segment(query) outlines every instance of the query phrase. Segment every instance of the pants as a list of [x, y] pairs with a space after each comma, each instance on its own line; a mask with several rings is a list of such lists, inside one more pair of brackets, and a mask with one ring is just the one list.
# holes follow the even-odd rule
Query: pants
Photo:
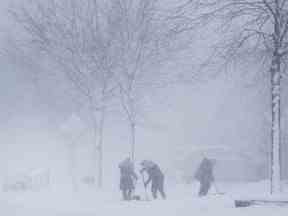
[[120, 182], [120, 189], [122, 192], [122, 193], [123, 200], [131, 200], [132, 193], [135, 187], [134, 188], [134, 184], [133, 181], [132, 176], [126, 175], [122, 176], [121, 175]]
[[131, 194], [132, 196], [132, 189], [124, 189], [123, 188], [122, 193], [123, 200], [126, 200], [127, 201], [132, 199]]
[[157, 199], [157, 194], [159, 191], [163, 199], [166, 199], [166, 195], [164, 191], [164, 177], [158, 177], [154, 179], [152, 179], [152, 184], [151, 189], [152, 195], [154, 199]]
[[211, 182], [209, 181], [200, 181], [200, 189], [198, 195], [201, 196], [206, 196], [211, 186]]

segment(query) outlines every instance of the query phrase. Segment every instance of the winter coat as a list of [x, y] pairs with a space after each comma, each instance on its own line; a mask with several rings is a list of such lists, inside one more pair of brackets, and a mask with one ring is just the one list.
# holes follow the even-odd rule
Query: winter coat
[[131, 190], [135, 189], [134, 184], [134, 180], [137, 180], [137, 176], [134, 170], [134, 168], [133, 163], [129, 160], [125, 159], [127, 160], [125, 160], [119, 164], [120, 172], [120, 190]]
[[195, 176], [195, 179], [201, 182], [212, 182], [214, 181], [213, 170], [213, 164], [210, 159], [204, 158], [201, 163], [196, 172], [194, 178]]
[[161, 183], [163, 185], [164, 175], [160, 169], [158, 165], [151, 161], [144, 161], [140, 164], [144, 167], [139, 171], [142, 173], [145, 171], [146, 171], [148, 175], [148, 179], [145, 184], [149, 184], [151, 180], [152, 182], [152, 187], [159, 187]]

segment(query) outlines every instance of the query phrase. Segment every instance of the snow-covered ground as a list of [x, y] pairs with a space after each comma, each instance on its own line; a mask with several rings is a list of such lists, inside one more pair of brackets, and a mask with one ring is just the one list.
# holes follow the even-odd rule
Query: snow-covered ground
[[[0, 193], [0, 211], [1, 215], [10, 216], [56, 216], [61, 215], [70, 216], [84, 216], [97, 215], [110, 216], [115, 215], [136, 216], [157, 215], [174, 216], [179, 215], [183, 216], [187, 215], [204, 216], [215, 216], [219, 215], [224, 216], [228, 215], [239, 216], [255, 216], [259, 215], [264, 216], [283, 216], [288, 214], [288, 206], [256, 206], [245, 208], [234, 208], [234, 199], [247, 196], [264, 197], [268, 197], [267, 188], [269, 190], [268, 183], [251, 183], [247, 184], [225, 183], [218, 184], [218, 190], [226, 193], [223, 195], [216, 195], [212, 189], [210, 195], [204, 198], [199, 198], [196, 196], [197, 184], [187, 185], [180, 185], [168, 186], [167, 190], [168, 200], [146, 201], [134, 201], [128, 202], [120, 201], [120, 196], [118, 191], [107, 191], [103, 192], [95, 191], [71, 193], [58, 190], [52, 190], [44, 192]], [[143, 189], [136, 192], [143, 197], [145, 197]]]

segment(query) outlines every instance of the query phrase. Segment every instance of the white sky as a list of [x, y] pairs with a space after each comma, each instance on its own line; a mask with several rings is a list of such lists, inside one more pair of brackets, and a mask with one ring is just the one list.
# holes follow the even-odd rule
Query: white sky
[[[255, 143], [262, 142], [262, 137], [258, 135], [262, 128], [263, 111], [262, 107], [267, 101], [257, 94], [255, 89], [242, 86], [223, 76], [202, 84], [173, 88], [166, 92], [162, 91], [159, 98], [154, 98], [155, 106], [152, 112], [148, 114], [148, 121], [145, 126], [137, 131], [137, 153], [139, 159], [148, 158], [154, 159], [167, 168], [191, 146], [208, 145], [235, 145], [251, 146]], [[13, 121], [9, 124], [0, 123], [1, 128], [5, 128], [4, 140], [5, 144], [1, 143], [0, 160], [6, 160], [6, 165], [0, 165], [0, 169], [5, 170], [10, 166], [22, 170], [35, 167], [35, 161], [41, 161], [40, 166], [50, 166], [59, 160], [65, 153], [65, 147], [62, 143], [58, 143], [58, 139], [54, 134], [61, 125], [61, 121], [71, 114], [65, 112], [67, 107], [62, 104], [50, 107], [37, 105], [41, 99], [34, 95], [33, 89], [23, 76], [23, 71], [7, 71], [1, 77], [2, 93], [4, 88], [10, 91], [2, 97], [7, 101], [5, 110], [13, 112]], [[107, 133], [107, 145], [105, 149], [108, 153], [105, 157], [105, 161], [110, 167], [107, 172], [111, 176], [115, 170], [115, 164], [124, 157], [129, 147], [127, 131], [111, 121], [112, 131]], [[3, 16], [0, 20], [0, 28], [9, 28], [9, 19], [4, 12], [11, 1], [0, 0], [0, 12]], [[184, 67], [181, 65], [172, 69], [180, 70]], [[57, 151], [57, 145], [61, 145], [61, 151]], [[189, 62], [187, 62], [187, 70], [189, 70]], [[157, 103], [160, 98], [163, 103]], [[25, 160], [29, 156], [32, 160]], [[26, 165], [20, 166], [25, 161]]]

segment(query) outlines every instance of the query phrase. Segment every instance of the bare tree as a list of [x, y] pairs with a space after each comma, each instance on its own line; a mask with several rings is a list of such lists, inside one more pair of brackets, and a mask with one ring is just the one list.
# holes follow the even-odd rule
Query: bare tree
[[96, 0], [81, 1], [77, 0], [52, 1], [43, 1], [39, 0], [28, 6], [19, 8], [13, 11], [14, 16], [20, 25], [24, 28], [30, 47], [37, 50], [50, 61], [57, 64], [65, 74], [66, 77], [83, 96], [90, 111], [95, 139], [95, 152], [98, 153], [98, 186], [102, 187], [103, 165], [103, 133], [107, 108], [109, 102], [113, 96], [113, 91], [115, 88], [112, 83], [114, 82], [112, 70], [117, 54], [111, 45], [111, 31], [107, 25], [106, 20], [102, 18], [101, 9]]
[[143, 99], [161, 80], [162, 74], [156, 69], [161, 61], [170, 40], [169, 33], [158, 10], [158, 1], [152, 0], [111, 0], [106, 2], [94, 0], [69, 0], [57, 1], [33, 0], [34, 4], [15, 10], [14, 15], [19, 24], [24, 28], [30, 46], [35, 49], [50, 61], [59, 65], [66, 77], [85, 98], [85, 102], [90, 110], [95, 139], [95, 150], [98, 154], [98, 185], [102, 186], [103, 164], [103, 136], [106, 116], [108, 109], [116, 95], [128, 121], [131, 134], [131, 157], [134, 161], [135, 155], [136, 131]]
[[111, 0], [110, 19], [114, 37], [114, 41], [119, 50], [120, 56], [116, 78], [119, 86], [119, 96], [121, 105], [125, 113], [130, 129], [131, 138], [130, 145], [131, 145], [130, 156], [134, 161], [135, 157], [136, 132], [140, 111], [143, 105], [141, 102], [143, 95], [146, 95], [149, 90], [155, 82], [159, 81], [159, 73], [151, 68], [155, 63], [159, 64], [162, 55], [161, 51], [168, 39], [167, 31], [168, 29], [163, 26], [164, 23], [159, 14], [158, 6], [158, 1], [152, 0], [143, 1], [139, 0], [132, 1], [130, 0]]
[[[263, 54], [265, 63], [269, 60], [269, 65], [264, 64], [269, 71], [271, 79], [271, 113], [272, 117], [271, 128], [271, 193], [275, 193], [281, 191], [281, 165], [280, 161], [281, 141], [281, 111], [280, 107], [281, 89], [281, 79], [285, 71], [288, 51], [288, 0], [228, 0], [218, 1], [214, 0], [204, 1], [193, 1], [189, 0], [178, 8], [176, 14], [172, 18], [179, 21], [175, 28], [176, 33], [189, 31], [200, 25], [211, 23], [220, 27], [221, 32], [225, 42], [220, 43], [213, 56], [224, 58], [227, 63], [238, 59], [245, 54], [256, 55]], [[194, 18], [191, 14], [192, 10], [194, 14]]]

